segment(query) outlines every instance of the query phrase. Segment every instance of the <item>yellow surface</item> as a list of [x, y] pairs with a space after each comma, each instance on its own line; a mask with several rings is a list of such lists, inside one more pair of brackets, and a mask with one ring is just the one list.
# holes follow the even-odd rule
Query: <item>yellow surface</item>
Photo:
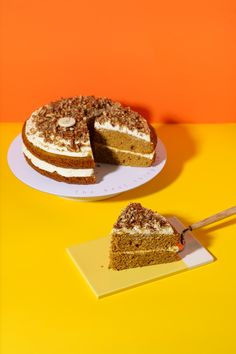
[[235, 204], [236, 190], [235, 184], [236, 178], [236, 125], [165, 125], [158, 128], [159, 135], [166, 145], [168, 153], [167, 165], [159, 176], [144, 186], [109, 200], [99, 202], [81, 203], [56, 197], [33, 190], [16, 179], [7, 167], [6, 154], [10, 141], [20, 132], [21, 124], [1, 124], [1, 164], [0, 168], [1, 178], [1, 299], [1, 354], [39, 354], [146, 353], [226, 353], [235, 353], [236, 281], [235, 271], [236, 227], [235, 218], [195, 232], [195, 236], [216, 256], [217, 261], [212, 264], [154, 282], [98, 300], [94, 296], [82, 277], [72, 263], [64, 249], [68, 246], [106, 235], [122, 208], [130, 201], [137, 201], [166, 215], [177, 215], [186, 225]]

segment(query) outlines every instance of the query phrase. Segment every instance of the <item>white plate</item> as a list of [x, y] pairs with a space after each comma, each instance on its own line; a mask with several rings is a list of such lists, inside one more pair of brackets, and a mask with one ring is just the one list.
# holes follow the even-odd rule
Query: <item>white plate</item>
[[134, 167], [120, 166], [97, 163], [96, 166], [95, 171], [97, 182], [94, 184], [87, 185], [69, 184], [63, 182], [59, 182], [42, 175], [29, 166], [24, 157], [22, 151], [22, 143], [21, 134], [15, 138], [10, 147], [8, 153], [8, 163], [11, 170], [17, 178], [29, 186], [41, 191], [63, 197], [72, 198], [82, 201], [100, 200], [105, 199], [140, 186], [144, 184], [152, 179], [161, 172], [166, 162], [166, 151], [164, 145], [159, 138], [156, 150], [157, 152], [154, 164], [150, 167]]

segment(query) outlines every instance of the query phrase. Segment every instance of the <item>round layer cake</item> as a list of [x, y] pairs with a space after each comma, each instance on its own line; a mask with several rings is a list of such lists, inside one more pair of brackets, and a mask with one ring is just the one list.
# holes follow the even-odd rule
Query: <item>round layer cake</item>
[[89, 184], [96, 182], [94, 171], [95, 161], [121, 165], [147, 167], [153, 163], [155, 156], [155, 150], [157, 139], [154, 130], [140, 114], [108, 98], [96, 98], [92, 96], [77, 96], [70, 98], [62, 99], [48, 104], [37, 109], [24, 124], [22, 132], [23, 146], [23, 153], [30, 166], [40, 173], [50, 178], [67, 183]]

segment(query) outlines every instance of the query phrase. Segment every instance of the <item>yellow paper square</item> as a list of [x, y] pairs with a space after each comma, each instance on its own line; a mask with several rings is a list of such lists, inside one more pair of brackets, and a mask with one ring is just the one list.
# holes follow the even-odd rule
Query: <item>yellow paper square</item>
[[[104, 237], [84, 243], [70, 247], [66, 250], [95, 294], [98, 298], [126, 289], [163, 277], [213, 261], [213, 258], [205, 248], [201, 246], [189, 231], [186, 235], [186, 243], [184, 251], [179, 254], [183, 256], [180, 261], [165, 264], [161, 264], [117, 271], [108, 268], [108, 260], [110, 237]], [[185, 227], [175, 218], [170, 218], [169, 220], [174, 226], [180, 231]]]

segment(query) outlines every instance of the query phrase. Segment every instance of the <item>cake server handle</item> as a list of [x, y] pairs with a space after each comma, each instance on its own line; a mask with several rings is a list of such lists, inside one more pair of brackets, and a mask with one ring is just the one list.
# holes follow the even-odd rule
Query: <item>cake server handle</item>
[[236, 206], [234, 206], [230, 208], [213, 215], [197, 222], [193, 224], [188, 226], [187, 228], [182, 231], [181, 235], [183, 236], [185, 232], [200, 228], [216, 222], [236, 214]]

